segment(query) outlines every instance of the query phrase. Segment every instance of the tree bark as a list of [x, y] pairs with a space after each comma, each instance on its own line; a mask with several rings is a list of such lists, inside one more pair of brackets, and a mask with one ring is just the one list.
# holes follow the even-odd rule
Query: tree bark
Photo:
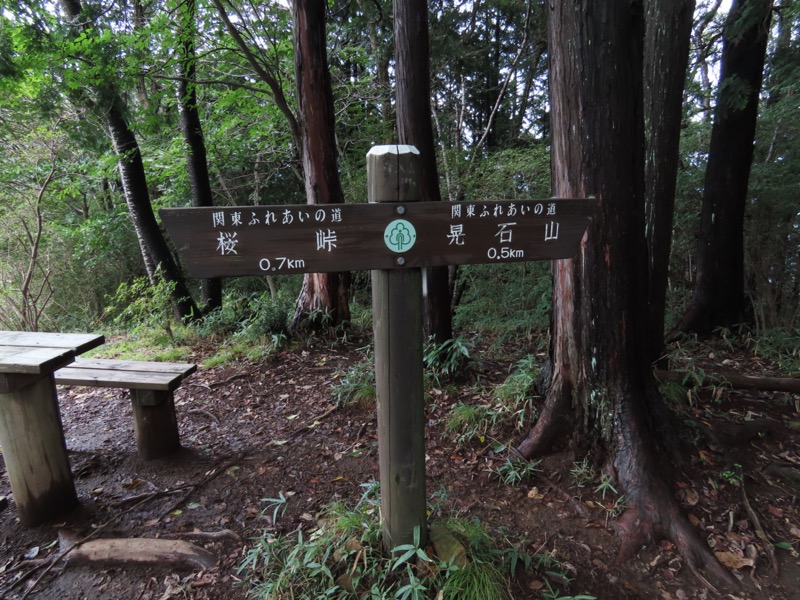
[[[428, 6], [426, 0], [394, 0], [394, 20], [397, 100], [396, 105], [398, 136], [399, 144], [415, 145], [421, 155], [421, 188], [423, 201], [441, 201], [432, 123], [430, 97]], [[448, 267], [435, 267], [423, 270], [423, 299], [424, 324], [426, 335], [432, 336], [435, 342], [440, 343], [452, 338], [452, 326], [448, 274]]]
[[[344, 197], [338, 172], [335, 136], [335, 117], [330, 76], [327, 61], [325, 19], [326, 4], [311, 0], [294, 0], [292, 4], [294, 31], [295, 64], [302, 156], [307, 202], [311, 204], [344, 203]], [[304, 326], [317, 327], [326, 324], [334, 326], [349, 320], [349, 273], [315, 273], [305, 275], [301, 291], [297, 299], [292, 329]]]
[[683, 93], [688, 62], [692, 21], [696, 0], [645, 0], [644, 85], [644, 108], [646, 151], [645, 158], [646, 222], [649, 260], [650, 360], [655, 361], [661, 356], [664, 346], [665, 305], [673, 221], [683, 102]]
[[[198, 109], [197, 93], [195, 81], [196, 75], [196, 0], [187, 0], [179, 6], [181, 53], [180, 74], [178, 85], [178, 102], [181, 128], [187, 152], [187, 167], [192, 197], [192, 207], [213, 207], [213, 201], [203, 131]], [[222, 283], [220, 278], [202, 279], [202, 311], [208, 312], [222, 306]]]
[[744, 291], [744, 216], [753, 154], [759, 95], [761, 88], [771, 12], [771, 0], [735, 0], [727, 17], [724, 30], [720, 83], [712, 128], [701, 213], [700, 236], [694, 293], [670, 340], [679, 332], [692, 332], [707, 336], [717, 327], [729, 327], [749, 320]]
[[552, 128], [553, 193], [557, 197], [596, 197], [600, 209], [583, 240], [575, 259], [554, 262], [553, 316], [551, 357], [553, 374], [543, 414], [518, 449], [528, 457], [551, 450], [553, 445], [573, 434], [575, 443], [588, 447], [612, 469], [629, 507], [617, 525], [623, 541], [618, 559], [627, 558], [643, 543], [664, 537], [673, 541], [692, 568], [706, 566], [720, 581], [733, 581], [690, 525], [672, 494], [656, 452], [665, 406], [657, 391], [648, 360], [647, 245], [645, 234], [643, 79], [644, 12], [643, 1], [589, 2], [578, 0], [554, 0], [549, 3], [550, 97]]
[[[186, 286], [185, 281], [161, 231], [152, 208], [142, 156], [135, 135], [128, 125], [124, 112], [123, 102], [113, 81], [106, 81], [93, 87], [98, 100], [97, 110], [104, 118], [118, 158], [118, 167], [129, 212], [139, 243], [142, 257], [150, 279], [153, 284], [159, 276], [169, 283], [174, 284], [173, 293], [176, 314], [184, 320], [200, 314]], [[61, 4], [68, 19], [76, 27], [86, 29], [88, 25], [80, 22], [82, 7], [79, 0], [61, 0]]]

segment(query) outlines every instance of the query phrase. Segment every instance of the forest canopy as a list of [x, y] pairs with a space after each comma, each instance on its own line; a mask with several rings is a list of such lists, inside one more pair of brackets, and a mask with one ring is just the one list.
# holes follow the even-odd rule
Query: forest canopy
[[[180, 126], [190, 93], [202, 131], [212, 204], [220, 206], [304, 203], [306, 199], [297, 127], [298, 109], [291, 12], [285, 2], [165, 1], [40, 3], [3, 0], [0, 15], [0, 187], [2, 195], [0, 326], [9, 329], [88, 329], [108, 321], [116, 289], [153, 273], [142, 254], [139, 226], [125, 189], [130, 150], [123, 147], [109, 118], [110, 106], [136, 142], [151, 208], [193, 205], [197, 196], [187, 162], [196, 152], [188, 151]], [[431, 111], [441, 198], [450, 201], [548, 197], [551, 193], [546, 13], [542, 3], [499, 0], [479, 3], [429, 2]], [[786, 1], [772, 10], [744, 223], [744, 288], [747, 320], [758, 329], [797, 330], [800, 313], [800, 216], [796, 201], [799, 186], [796, 87], [799, 75], [797, 4]], [[329, 2], [326, 16], [327, 58], [335, 115], [337, 165], [345, 202], [366, 201], [365, 154], [372, 145], [396, 141], [396, 79], [391, 2]], [[680, 154], [668, 274], [667, 329], [677, 322], [692, 293], [701, 231], [700, 212], [714, 111], [717, 104], [725, 11], [718, 2], [700, 0], [694, 14], [681, 127]], [[462, 268], [449, 287], [457, 321], [463, 292], [485, 281], [483, 268]], [[227, 281], [225, 296], [260, 294], [267, 288], [265, 282]], [[724, 84], [732, 108], [744, 99], [744, 83], [735, 79]], [[296, 279], [269, 281], [289, 299], [298, 292]], [[356, 295], [368, 285], [362, 276], [353, 281]], [[199, 301], [199, 282], [189, 282], [189, 293]], [[530, 287], [519, 295], [542, 295]]]

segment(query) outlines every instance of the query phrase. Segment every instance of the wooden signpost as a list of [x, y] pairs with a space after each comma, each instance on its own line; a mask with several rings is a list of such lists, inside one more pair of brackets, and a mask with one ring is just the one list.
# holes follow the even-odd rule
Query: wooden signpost
[[388, 549], [413, 541], [414, 530], [418, 528], [421, 542], [425, 542], [426, 526], [422, 306], [421, 267], [572, 258], [594, 212], [596, 203], [585, 199], [562, 199], [460, 202], [419, 202], [419, 152], [411, 145], [374, 146], [367, 155], [368, 204], [304, 205], [161, 209], [160, 214], [191, 276], [199, 278], [361, 270], [372, 270], [376, 386], [378, 409], [379, 457], [384, 546]]

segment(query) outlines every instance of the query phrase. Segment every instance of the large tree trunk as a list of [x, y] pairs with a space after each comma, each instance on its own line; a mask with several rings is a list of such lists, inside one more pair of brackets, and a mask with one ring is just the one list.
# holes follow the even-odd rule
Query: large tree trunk
[[771, 13], [771, 0], [734, 0], [724, 28], [720, 83], [711, 135], [701, 214], [700, 237], [694, 293], [675, 331], [709, 334], [717, 327], [729, 327], [748, 320], [744, 289], [744, 246], [743, 225], [750, 170], [753, 156], [755, 131]]
[[[203, 133], [198, 109], [195, 79], [196, 71], [196, 0], [187, 0], [179, 6], [181, 52], [180, 75], [178, 89], [178, 102], [181, 128], [187, 152], [187, 166], [193, 207], [213, 207], [213, 200]], [[222, 306], [222, 286], [220, 278], [202, 279], [202, 311], [207, 312]]]
[[549, 28], [553, 187], [555, 197], [595, 197], [600, 207], [574, 259], [554, 262], [553, 319], [551, 357], [553, 373], [542, 416], [518, 449], [526, 457], [550, 451], [555, 443], [572, 435], [575, 442], [591, 449], [612, 468], [629, 508], [618, 523], [623, 540], [619, 559], [627, 557], [643, 543], [663, 537], [673, 541], [692, 567], [708, 566], [720, 580], [731, 580], [693, 529], [674, 498], [655, 452], [664, 409], [648, 362], [647, 247], [645, 236], [643, 81], [644, 8], [641, 1], [590, 2], [554, 0], [550, 3]]
[[688, 62], [692, 21], [696, 0], [645, 0], [645, 23], [647, 33], [644, 45], [644, 112], [646, 147], [645, 160], [646, 222], [650, 270], [649, 274], [650, 338], [650, 360], [655, 361], [661, 356], [664, 345], [665, 303], [672, 232], [683, 101], [683, 93]]
[[[294, 0], [292, 7], [294, 30], [295, 68], [302, 143], [302, 154], [307, 202], [311, 204], [343, 203], [344, 199], [337, 167], [337, 155], [335, 139], [335, 117], [331, 84], [327, 61], [325, 21], [326, 3], [310, 0]], [[318, 327], [324, 324], [336, 325], [349, 320], [349, 273], [321, 273], [306, 275], [296, 303], [296, 310], [292, 324], [293, 328], [304, 326]]]
[[[421, 193], [423, 201], [441, 201], [432, 124], [430, 97], [428, 8], [426, 0], [394, 0], [394, 18], [397, 99], [396, 106], [399, 143], [416, 146], [421, 155]], [[426, 334], [440, 344], [452, 337], [452, 327], [447, 267], [426, 268], [423, 273], [424, 323]]]

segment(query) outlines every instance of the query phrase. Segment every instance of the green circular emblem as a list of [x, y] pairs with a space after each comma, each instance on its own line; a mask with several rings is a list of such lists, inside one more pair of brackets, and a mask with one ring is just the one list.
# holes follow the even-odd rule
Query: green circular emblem
[[413, 247], [416, 241], [416, 231], [412, 223], [404, 219], [398, 219], [389, 223], [384, 230], [384, 241], [387, 247], [392, 251], [396, 253], [406, 252]]

